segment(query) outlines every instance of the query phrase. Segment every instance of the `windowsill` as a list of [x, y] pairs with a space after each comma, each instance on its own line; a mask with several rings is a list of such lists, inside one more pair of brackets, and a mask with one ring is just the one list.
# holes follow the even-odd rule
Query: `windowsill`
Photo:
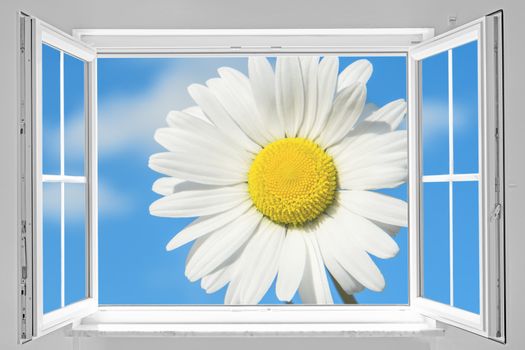
[[214, 310], [209, 307], [192, 308], [172, 307], [107, 307], [92, 315], [83, 319], [67, 331], [70, 336], [83, 337], [408, 337], [439, 336], [443, 335], [443, 329], [436, 327], [436, 322], [407, 309], [394, 310], [390, 308], [376, 307], [378, 311], [366, 306], [350, 312], [339, 307], [334, 307], [330, 310], [314, 311], [312, 307], [299, 307], [295, 310], [287, 310], [283, 308], [236, 308], [218, 307]]

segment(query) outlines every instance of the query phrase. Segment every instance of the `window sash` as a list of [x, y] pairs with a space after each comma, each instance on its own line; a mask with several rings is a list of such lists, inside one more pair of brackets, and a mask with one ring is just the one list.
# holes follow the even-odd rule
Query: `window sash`
[[[503, 306], [503, 285], [502, 252], [503, 221], [498, 213], [494, 214], [503, 203], [502, 189], [498, 188], [503, 167], [494, 160], [502, 156], [502, 150], [497, 147], [501, 140], [494, 137], [496, 129], [502, 130], [500, 116], [502, 111], [490, 105], [493, 101], [501, 101], [501, 95], [494, 92], [496, 86], [501, 83], [501, 76], [496, 75], [494, 70], [502, 65], [495, 64], [493, 56], [494, 28], [494, 17], [501, 18], [501, 13], [496, 13], [464, 25], [411, 48], [409, 55], [409, 126], [409, 141], [411, 145], [409, 153], [409, 205], [410, 257], [414, 263], [411, 273], [412, 282], [410, 291], [412, 306], [423, 314], [436, 319], [500, 341], [504, 341]], [[478, 181], [479, 205], [479, 235], [480, 315], [425, 298], [422, 293], [423, 271], [421, 226], [422, 183], [447, 182], [452, 183], [461, 181]], [[478, 103], [479, 133], [478, 138], [479, 174], [453, 174], [453, 158], [450, 157], [450, 173], [441, 175], [422, 175], [422, 152], [421, 103], [421, 60], [439, 53], [445, 52], [474, 40], [478, 40]], [[453, 131], [449, 122], [449, 153], [453, 154]], [[449, 69], [449, 87], [451, 83], [450, 68]], [[449, 117], [452, 117], [449, 103]], [[452, 92], [449, 88], [449, 101]]]
[[[24, 284], [19, 287], [27, 292], [21, 295], [19, 303], [25, 307], [20, 317], [19, 341], [23, 343], [35, 337], [39, 337], [97, 310], [98, 304], [97, 267], [96, 196], [96, 155], [93, 151], [96, 144], [96, 64], [96, 51], [75, 39], [34, 17], [20, 13], [20, 35], [24, 37], [20, 60], [21, 83], [25, 89], [20, 91], [21, 109], [21, 120], [25, 132], [20, 133], [20, 146], [23, 151], [23, 158], [19, 164], [23, 190], [19, 192], [21, 197], [21, 204], [25, 209], [19, 211], [20, 220], [25, 228], [25, 232], [21, 229], [24, 246], [20, 249], [21, 262], [25, 275]], [[87, 201], [86, 226], [86, 299], [77, 302], [44, 314], [43, 309], [43, 196], [43, 183], [49, 182], [62, 183], [85, 183]], [[76, 57], [85, 62], [85, 113], [86, 135], [84, 176], [66, 176], [63, 171], [63, 132], [61, 132], [61, 175], [47, 175], [42, 172], [42, 48], [43, 42], [63, 52]], [[64, 251], [62, 246], [62, 268], [63, 270]], [[61, 282], [63, 291], [63, 277]], [[63, 98], [63, 88], [61, 94]]]

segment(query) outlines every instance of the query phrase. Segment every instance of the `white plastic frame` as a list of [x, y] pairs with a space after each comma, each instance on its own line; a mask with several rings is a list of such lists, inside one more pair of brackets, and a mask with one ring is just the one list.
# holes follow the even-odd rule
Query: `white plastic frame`
[[[433, 321], [415, 313], [406, 305], [355, 305], [350, 313], [347, 306], [296, 306], [292, 308], [284, 306], [213, 306], [101, 306], [98, 312], [84, 319], [73, 327], [73, 334], [90, 335], [96, 334], [137, 336], [152, 335], [175, 336], [225, 334], [235, 335], [286, 336], [297, 334], [313, 334], [311, 329], [318, 327], [319, 335], [386, 336], [406, 336], [440, 334]], [[97, 48], [98, 57], [158, 57], [216, 55], [248, 55], [308, 54], [322, 53], [335, 54], [407, 56], [409, 46], [434, 36], [432, 29], [388, 29], [260, 30], [94, 30], [90, 29], [74, 30], [74, 36]], [[257, 324], [263, 324], [265, 329], [257, 329]], [[334, 327], [324, 327], [334, 322]], [[307, 324], [309, 331], [304, 330]], [[235, 331], [231, 329], [233, 322]]]
[[[503, 232], [503, 187], [502, 146], [503, 125], [502, 114], [502, 81], [501, 61], [497, 61], [497, 56], [501, 60], [501, 32], [497, 32], [501, 24], [501, 13], [496, 13], [465, 25], [411, 48], [409, 56], [409, 124], [413, 126], [409, 134], [410, 152], [409, 156], [410, 210], [409, 222], [411, 241], [410, 261], [416, 262], [411, 272], [411, 280], [417, 282], [411, 284], [411, 303], [417, 311], [436, 319], [468, 330], [472, 332], [504, 342], [504, 309]], [[421, 89], [421, 60], [439, 53], [446, 52], [452, 49], [472, 41], [478, 41], [478, 104], [479, 174], [445, 175], [423, 176], [421, 168]], [[479, 181], [479, 235], [480, 315], [424, 298], [422, 291], [423, 276], [422, 237], [422, 216], [421, 183], [428, 182], [470, 181]], [[449, 119], [453, 118], [449, 104]], [[452, 79], [449, 75], [449, 88]], [[450, 134], [448, 142], [452, 142]]]
[[97, 49], [99, 57], [138, 57], [143, 56], [154, 57], [178, 55], [219, 54], [267, 54], [276, 53], [280, 54], [319, 53], [402, 53], [406, 54], [409, 46], [426, 40], [434, 36], [434, 30], [430, 28], [369, 28], [365, 29], [351, 28], [342, 29], [79, 29], [73, 30], [73, 36]]
[[[26, 52], [31, 58], [31, 65], [26, 68], [32, 73], [27, 75], [26, 84], [31, 86], [33, 97], [31, 101], [31, 109], [27, 111], [26, 119], [30, 121], [31, 131], [25, 135], [26, 143], [33, 145], [26, 158], [32, 173], [30, 191], [26, 193], [32, 206], [32, 216], [26, 215], [31, 237], [32, 266], [32, 305], [32, 328], [30, 333], [27, 329], [25, 336], [21, 341], [41, 336], [95, 311], [98, 307], [97, 262], [97, 176], [96, 139], [96, 51], [53, 27], [35, 18], [21, 14], [22, 18], [31, 34], [25, 48]], [[66, 306], [63, 301], [64, 279], [61, 280], [62, 308], [43, 314], [43, 253], [42, 192], [43, 182], [76, 183], [86, 183], [86, 256], [87, 260], [86, 273], [86, 299]], [[85, 64], [85, 117], [86, 123], [85, 166], [86, 176], [63, 176], [63, 129], [60, 134], [61, 142], [61, 175], [42, 175], [42, 47], [43, 43], [83, 60]], [[62, 268], [63, 270], [64, 250], [62, 246]], [[61, 75], [63, 70], [61, 52]], [[63, 87], [61, 82], [61, 94], [63, 97]], [[63, 111], [61, 106], [61, 119], [63, 119]], [[62, 232], [62, 245], [64, 233]]]

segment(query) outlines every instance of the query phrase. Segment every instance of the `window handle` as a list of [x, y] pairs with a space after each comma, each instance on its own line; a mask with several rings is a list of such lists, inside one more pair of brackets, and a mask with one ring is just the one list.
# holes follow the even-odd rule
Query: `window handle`
[[498, 203], [493, 210], [490, 220], [491, 222], [495, 220], [500, 218], [502, 206], [501, 207], [501, 203]]

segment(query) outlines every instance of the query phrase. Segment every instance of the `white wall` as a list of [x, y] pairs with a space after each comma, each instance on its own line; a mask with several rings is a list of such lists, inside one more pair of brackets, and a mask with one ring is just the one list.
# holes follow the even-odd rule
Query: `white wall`
[[[193, 349], [217, 348], [222, 349], [277, 349], [281, 348], [322, 349], [332, 350], [345, 348], [406, 350], [417, 349], [474, 349], [478, 350], [525, 349], [525, 298], [522, 291], [525, 287], [525, 254], [522, 250], [525, 246], [525, 203], [521, 203], [525, 196], [525, 139], [520, 133], [525, 130], [525, 114], [520, 104], [523, 100], [525, 75], [522, 63], [525, 55], [524, 35], [525, 6], [522, 0], [433, 0], [365, 0], [361, 1], [343, 0], [262, 0], [258, 1], [242, 0], [99, 0], [0, 0], [0, 82], [1, 86], [0, 103], [0, 247], [0, 349], [9, 350], [17, 348], [16, 341], [16, 90], [16, 10], [24, 10], [68, 32], [75, 28], [247, 28], [386, 27], [435, 27], [438, 33], [447, 30], [447, 15], [456, 15], [459, 25], [503, 7], [505, 18], [506, 179], [507, 206], [508, 344], [503, 346], [448, 326], [445, 337], [437, 339], [175, 339], [80, 339], [81, 349], [171, 349], [175, 347]], [[72, 341], [57, 332], [47, 337], [24, 345], [25, 349], [71, 349]]]

